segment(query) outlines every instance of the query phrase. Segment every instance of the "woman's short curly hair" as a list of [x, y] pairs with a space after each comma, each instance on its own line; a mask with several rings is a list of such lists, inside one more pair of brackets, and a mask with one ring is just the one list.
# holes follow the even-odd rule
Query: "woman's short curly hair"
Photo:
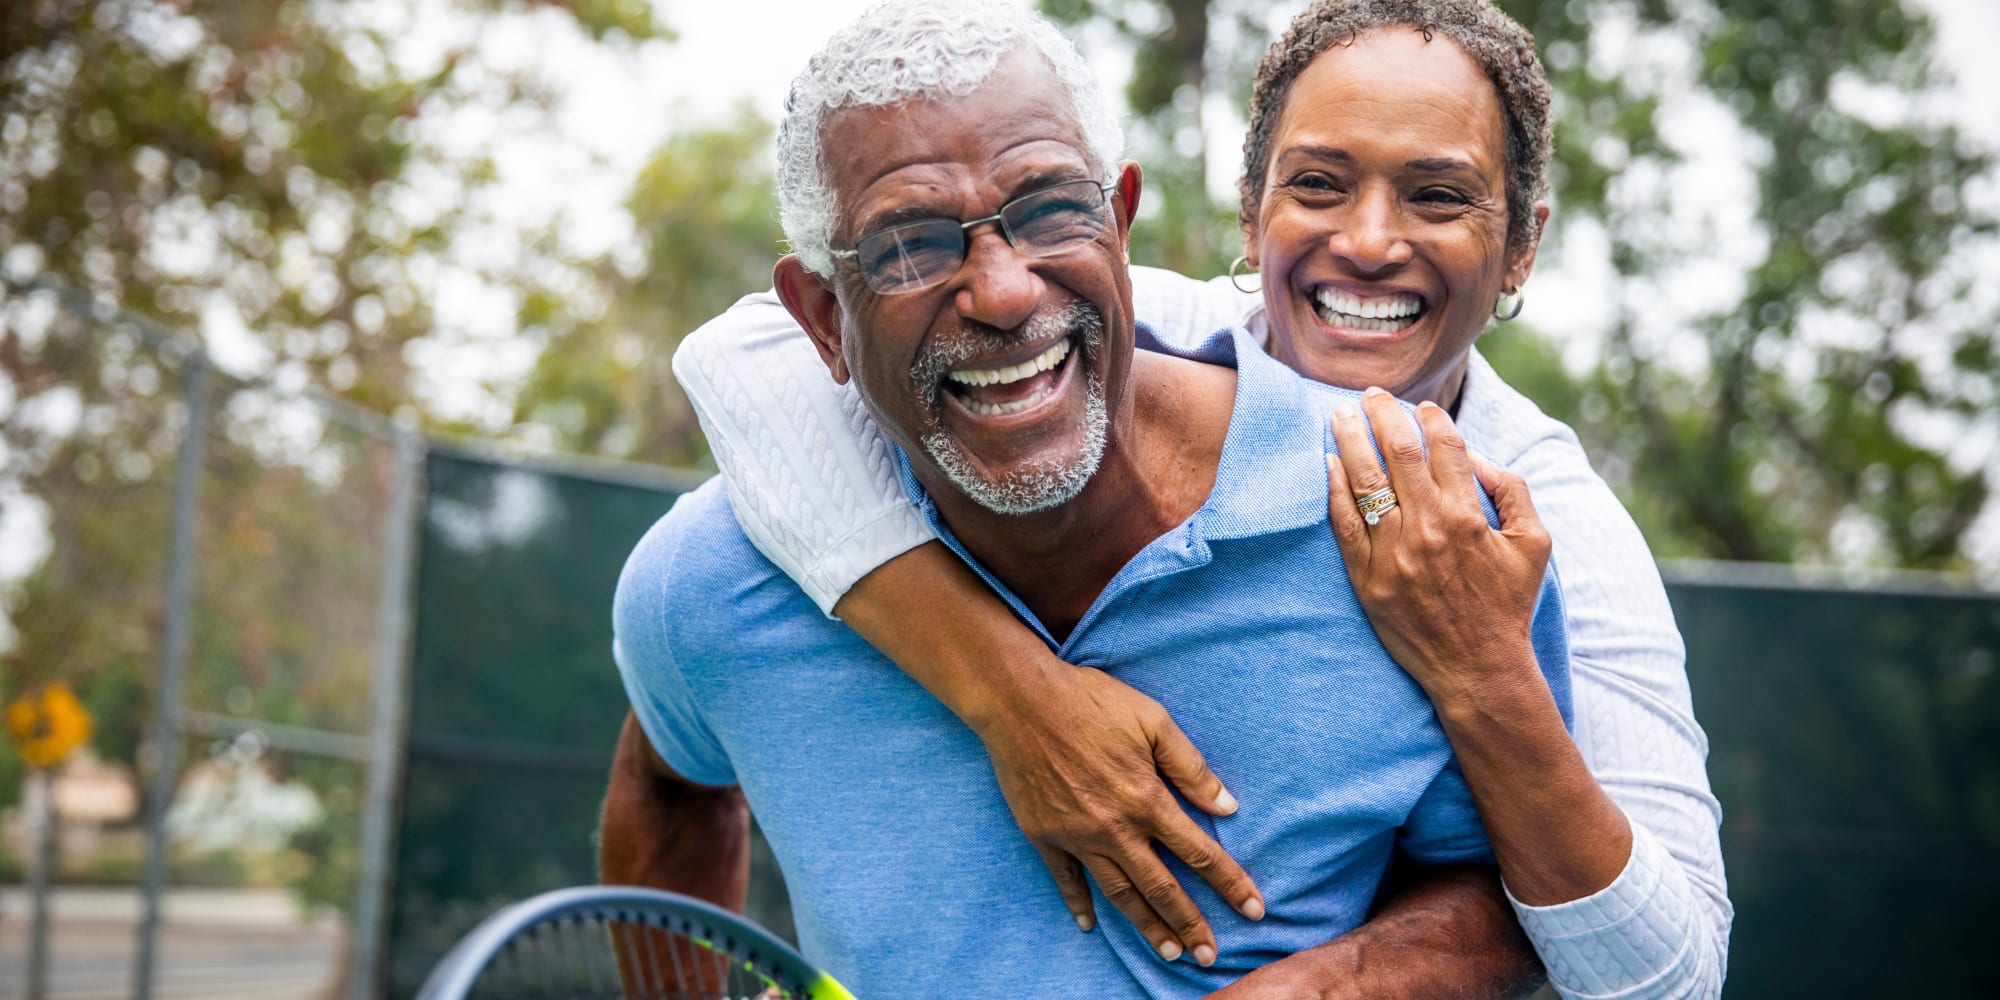
[[1486, 0], [1318, 0], [1294, 19], [1285, 34], [1260, 61], [1253, 88], [1249, 131], [1245, 139], [1240, 218], [1246, 232], [1256, 229], [1275, 134], [1292, 83], [1316, 58], [1333, 47], [1351, 44], [1356, 36], [1371, 29], [1402, 26], [1453, 40], [1480, 66], [1495, 87], [1506, 128], [1506, 183], [1509, 218], [1508, 248], [1511, 253], [1527, 249], [1537, 236], [1532, 206], [1547, 195], [1547, 170], [1552, 153], [1551, 90], [1529, 31]]

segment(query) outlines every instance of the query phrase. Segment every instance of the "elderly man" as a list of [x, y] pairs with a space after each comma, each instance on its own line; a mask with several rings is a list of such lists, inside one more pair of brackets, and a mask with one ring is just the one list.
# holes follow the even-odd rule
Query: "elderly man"
[[[686, 497], [639, 543], [621, 579], [615, 612], [618, 662], [635, 710], [621, 739], [603, 824], [603, 876], [741, 905], [748, 799], [785, 868], [805, 952], [865, 997], [943, 996], [963, 988], [1031, 997], [1202, 997], [1254, 972], [1270, 996], [1289, 972], [1368, 995], [1388, 995], [1440, 970], [1456, 985], [1491, 971], [1481, 946], [1516, 949], [1502, 905], [1447, 890], [1377, 919], [1376, 951], [1341, 951], [1338, 939], [1364, 921], [1394, 855], [1428, 866], [1484, 861], [1491, 855], [1469, 795], [1427, 699], [1376, 640], [1349, 588], [1327, 520], [1323, 430], [1335, 397], [1225, 333], [1194, 358], [1135, 348], [1126, 238], [1142, 190], [1137, 167], [1116, 165], [1116, 134], [1074, 49], [1038, 18], [996, 7], [938, 12], [910, 4], [876, 8], [834, 38], [798, 81], [780, 140], [787, 229], [801, 253], [777, 264], [777, 289], [838, 380], [850, 382], [898, 450], [906, 487], [941, 537], [1070, 663], [1100, 665], [1164, 703], [1235, 788], [1268, 804], [1253, 815], [1193, 818], [1238, 861], [1261, 874], [1262, 900], [1226, 900], [1190, 885], [1219, 932], [1220, 952], [1182, 956], [1118, 921], [1079, 935], [1034, 850], [1016, 830], [974, 733], [756, 553], [715, 481]], [[1533, 630], [1537, 660], [1566, 704], [1566, 656], [1559, 601], [1547, 584]], [[812, 440], [773, 443], [811, 457]]]

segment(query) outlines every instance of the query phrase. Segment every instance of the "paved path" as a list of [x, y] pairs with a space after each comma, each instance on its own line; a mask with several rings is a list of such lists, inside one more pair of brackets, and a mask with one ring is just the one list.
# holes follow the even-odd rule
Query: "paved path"
[[[288, 893], [277, 890], [181, 890], [167, 893], [155, 978], [156, 1000], [328, 1000], [335, 990], [342, 954], [342, 932], [336, 917], [303, 918]], [[121, 1000], [130, 997], [141, 907], [138, 889], [58, 888], [52, 893], [50, 1000]], [[23, 887], [0, 886], [0, 996], [17, 997], [24, 991], [29, 901]]]

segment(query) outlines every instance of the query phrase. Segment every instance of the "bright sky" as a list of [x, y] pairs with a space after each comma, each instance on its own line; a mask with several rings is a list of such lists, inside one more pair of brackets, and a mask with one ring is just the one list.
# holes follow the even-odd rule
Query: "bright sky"
[[[747, 98], [758, 112], [772, 121], [781, 113], [783, 97], [791, 79], [829, 34], [868, 6], [867, 0], [788, 0], [755, 4], [761, 14], [747, 17], [739, 4], [662, 2], [661, 17], [679, 33], [681, 41], [645, 69], [645, 95], [658, 107], [684, 101], [687, 110], [671, 116], [673, 124], [720, 117], [735, 101]], [[2000, 60], [1991, 59], [1990, 40], [2000, 36], [2000, 5], [1987, 0], [1921, 0], [1935, 12], [1942, 56], [1958, 77], [1963, 94], [1988, 96], [1984, 109], [1967, 118], [1996, 144], [2000, 144], [2000, 115], [1991, 114], [1991, 97], [2000, 94]], [[621, 133], [633, 141], [642, 138], [646, 126], [612, 110], [616, 102], [605, 102], [603, 121], [591, 123], [609, 136]], [[1124, 65], [1100, 52], [1085, 53], [1100, 64], [1100, 77], [1113, 86], [1123, 79]], [[1226, 146], [1230, 160], [1222, 174], [1235, 172], [1241, 137], [1229, 137]], [[603, 60], [596, 60], [603, 82], [612, 84], [622, 73]]]

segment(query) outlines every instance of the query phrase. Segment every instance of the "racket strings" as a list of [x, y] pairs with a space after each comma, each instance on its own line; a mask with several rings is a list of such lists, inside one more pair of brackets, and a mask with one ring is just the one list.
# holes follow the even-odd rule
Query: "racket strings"
[[653, 914], [610, 912], [571, 913], [539, 923], [512, 938], [486, 965], [468, 996], [479, 1000], [810, 1000], [801, 983], [777, 981], [777, 973], [728, 935], [696, 921]]

